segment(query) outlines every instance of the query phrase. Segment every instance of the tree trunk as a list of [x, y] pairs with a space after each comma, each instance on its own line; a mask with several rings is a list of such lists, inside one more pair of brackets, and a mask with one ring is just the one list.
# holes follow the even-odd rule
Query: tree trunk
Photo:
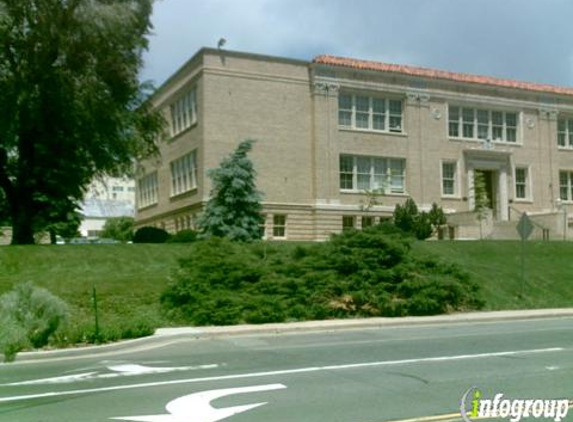
[[27, 245], [35, 243], [33, 224], [33, 218], [31, 206], [27, 207], [20, 203], [18, 204], [12, 204], [12, 211], [11, 215], [12, 223], [12, 238], [11, 245]]

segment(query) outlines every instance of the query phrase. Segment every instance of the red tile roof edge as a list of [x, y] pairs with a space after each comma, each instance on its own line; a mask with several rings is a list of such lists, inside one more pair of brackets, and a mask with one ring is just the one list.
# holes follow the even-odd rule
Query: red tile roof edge
[[556, 94], [567, 95], [573, 95], [573, 88], [560, 87], [548, 84], [542, 84], [485, 76], [454, 72], [438, 70], [420, 67], [394, 64], [340, 57], [328, 55], [321, 55], [313, 58], [313, 63], [320, 64], [345, 67], [363, 70], [368, 70], [422, 77], [468, 83], [501, 87]]

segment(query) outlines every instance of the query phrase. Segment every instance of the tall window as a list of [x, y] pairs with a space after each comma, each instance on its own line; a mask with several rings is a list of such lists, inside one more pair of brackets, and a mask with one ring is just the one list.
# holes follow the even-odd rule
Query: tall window
[[405, 160], [400, 158], [373, 157], [365, 156], [340, 155], [340, 190], [374, 190], [381, 191], [385, 193], [405, 193]]
[[197, 100], [196, 89], [193, 89], [171, 104], [170, 108], [171, 118], [171, 135], [174, 136], [195, 124], [197, 120]]
[[391, 132], [402, 132], [402, 100], [347, 94], [341, 93], [339, 96], [339, 126], [347, 128]]
[[457, 162], [442, 162], [442, 195], [447, 196], [452, 196], [456, 194], [456, 172]]
[[558, 119], [558, 146], [566, 148], [573, 148], [573, 119]]
[[560, 171], [559, 175], [560, 181], [560, 199], [564, 201], [573, 201], [572, 187], [573, 177], [573, 171]]
[[273, 217], [273, 237], [278, 238], [276, 237], [282, 238], [286, 237], [286, 221], [287, 217], [288, 216], [284, 215], [275, 214]]
[[448, 128], [450, 137], [473, 139], [489, 139], [500, 142], [509, 142], [513, 143], [517, 142], [517, 113], [513, 112], [496, 111], [454, 106], [449, 106], [448, 111]]
[[516, 167], [515, 170], [515, 178], [514, 176], [515, 184], [515, 195], [516, 199], [525, 199], [529, 197], [528, 192], [528, 168], [522, 167]]
[[171, 173], [171, 195], [174, 196], [191, 190], [197, 187], [197, 176], [196, 153], [196, 149], [194, 151], [170, 163]]
[[138, 203], [138, 207], [141, 208], [158, 203], [158, 176], [157, 171], [144, 176], [137, 181]]

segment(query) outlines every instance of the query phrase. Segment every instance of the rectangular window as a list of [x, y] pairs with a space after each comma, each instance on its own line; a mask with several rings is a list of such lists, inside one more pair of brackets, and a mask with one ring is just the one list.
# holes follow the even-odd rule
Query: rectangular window
[[452, 196], [456, 194], [456, 172], [457, 162], [442, 162], [442, 195], [447, 196]]
[[171, 173], [171, 196], [172, 196], [184, 193], [194, 189], [197, 187], [197, 174], [196, 153], [196, 149], [194, 151], [170, 163]]
[[559, 175], [560, 183], [560, 199], [564, 201], [573, 201], [572, 188], [573, 172], [567, 171], [560, 171]]
[[402, 123], [403, 117], [402, 104], [401, 100], [367, 96], [363, 95], [353, 95], [341, 93], [338, 100], [339, 110], [338, 114], [339, 118], [339, 126], [345, 128], [367, 130], [393, 132], [402, 133]]
[[141, 208], [158, 203], [158, 176], [157, 171], [144, 176], [137, 181], [138, 203], [138, 207]]
[[345, 155], [340, 155], [340, 190], [360, 190], [381, 191], [385, 193], [405, 193], [405, 159], [397, 158], [376, 157]]
[[515, 168], [515, 195], [516, 199], [525, 199], [529, 197], [528, 192], [528, 168]]
[[370, 227], [374, 225], [375, 224], [375, 220], [373, 216], [363, 216], [362, 219], [362, 228]]
[[124, 191], [124, 187], [122, 186], [113, 186], [112, 189], [113, 192], [122, 192]]
[[354, 229], [355, 227], [355, 220], [356, 220], [354, 216], [343, 216], [342, 219], [342, 227], [343, 231], [346, 230]]
[[564, 148], [573, 148], [573, 119], [558, 119], [558, 146]]
[[455, 106], [449, 106], [448, 111], [448, 132], [450, 137], [474, 139], [482, 140], [491, 139], [491, 141], [517, 143], [518, 119], [518, 114], [514, 112], [493, 111], [484, 109], [462, 108]]
[[193, 89], [171, 104], [170, 108], [171, 118], [171, 135], [174, 136], [180, 133], [193, 125], [197, 122], [197, 100], [196, 89]]
[[286, 237], [286, 224], [287, 216], [285, 215], [281, 215], [275, 214], [273, 217], [273, 237], [278, 238], [276, 237], [282, 238]]

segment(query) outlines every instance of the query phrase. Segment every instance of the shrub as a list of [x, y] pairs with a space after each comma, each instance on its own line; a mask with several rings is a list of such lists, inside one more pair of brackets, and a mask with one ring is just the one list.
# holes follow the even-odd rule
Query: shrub
[[190, 258], [181, 261], [161, 299], [163, 308], [168, 317], [179, 323], [190, 323], [199, 325], [273, 322], [360, 316], [386, 316], [425, 315], [480, 308], [484, 304], [479, 299], [478, 287], [460, 267], [428, 257], [414, 256], [411, 247], [412, 239], [390, 223], [367, 228], [361, 231], [353, 230], [332, 236], [330, 242], [311, 245], [295, 245], [291, 248], [264, 242], [240, 243], [220, 238], [213, 238], [192, 244]]
[[162, 229], [153, 227], [142, 227], [136, 231], [133, 240], [134, 243], [165, 243], [170, 237], [169, 233]]
[[189, 243], [193, 242], [197, 240], [198, 233], [195, 231], [190, 229], [186, 229], [180, 231], [173, 235], [171, 235], [167, 241], [167, 243]]
[[37, 348], [45, 346], [53, 334], [67, 321], [69, 313], [67, 305], [60, 299], [45, 289], [37, 287], [29, 283], [25, 283], [16, 286], [13, 290], [0, 296], [0, 318], [3, 322], [1, 332], [0, 342], [6, 360], [12, 360], [16, 353], [29, 346]]
[[121, 242], [125, 242], [132, 241], [134, 236], [134, 218], [132, 217], [124, 216], [122, 217], [116, 217], [107, 219], [104, 225], [103, 230], [100, 236], [102, 238], [108, 238], [116, 240]]

